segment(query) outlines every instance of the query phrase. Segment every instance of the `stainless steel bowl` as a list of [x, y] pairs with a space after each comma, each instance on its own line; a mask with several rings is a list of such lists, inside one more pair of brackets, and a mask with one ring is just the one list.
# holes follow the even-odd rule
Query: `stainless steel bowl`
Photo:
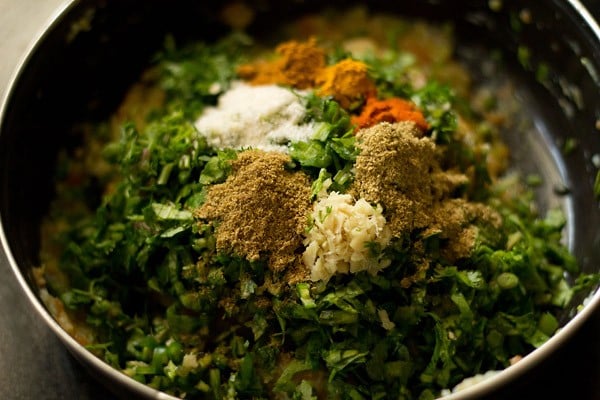
[[[135, 395], [147, 398], [171, 398], [125, 376], [95, 357], [64, 332], [43, 306], [33, 282], [31, 268], [38, 264], [39, 225], [53, 192], [51, 176], [57, 150], [71, 140], [68, 127], [81, 120], [101, 120], [113, 110], [130, 83], [134, 81], [168, 31], [182, 40], [217, 37], [222, 28], [215, 16], [215, 4], [195, 1], [159, 1], [145, 2], [122, 0], [114, 1], [72, 1], [53, 21], [35, 43], [12, 81], [2, 106], [0, 132], [0, 208], [2, 245], [18, 282], [38, 314], [78, 360], [110, 388], [125, 399]], [[585, 272], [600, 271], [600, 209], [593, 193], [594, 180], [600, 166], [600, 28], [578, 0], [467, 1], [409, 1], [394, 5], [384, 1], [368, 2], [373, 8], [439, 20], [456, 20], [459, 39], [466, 44], [499, 47], [511, 63], [510, 72], [519, 86], [518, 95], [524, 98], [534, 124], [533, 140], [508, 137], [522, 169], [541, 172], [549, 183], [537, 193], [542, 205], [557, 203], [563, 206], [569, 218], [565, 237]], [[563, 328], [544, 345], [491, 379], [448, 397], [452, 399], [477, 398], [506, 386], [558, 350], [600, 306], [600, 292], [588, 293], [585, 307], [577, 313], [576, 306], [585, 299], [578, 296], [562, 318]], [[318, 10], [321, 2], [309, 0], [280, 3], [248, 0], [257, 10], [256, 32], [268, 31], [272, 25], [306, 10]], [[580, 144], [567, 156], [559, 150], [568, 138]], [[535, 78], [540, 64], [549, 67], [549, 79], [541, 82]], [[555, 196], [556, 185], [568, 189], [568, 194]], [[349, 2], [333, 1], [326, 6], [343, 5]]]

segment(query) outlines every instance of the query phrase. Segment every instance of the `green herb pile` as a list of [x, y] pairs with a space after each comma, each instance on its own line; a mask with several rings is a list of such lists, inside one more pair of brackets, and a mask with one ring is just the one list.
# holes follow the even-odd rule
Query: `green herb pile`
[[[394, 241], [384, 250], [393, 263], [378, 274], [337, 275], [328, 282], [303, 282], [289, 286], [260, 260], [255, 262], [215, 251], [214, 228], [197, 222], [192, 211], [204, 203], [209, 186], [226, 180], [237, 151], [211, 149], [191, 124], [204, 107], [212, 105], [235, 77], [235, 67], [251, 40], [237, 35], [214, 45], [201, 44], [177, 50], [171, 41], [157, 59], [160, 82], [168, 97], [163, 111], [153, 113], [144, 129], [125, 123], [119, 140], [106, 144], [102, 154], [113, 169], [106, 183], [89, 178], [62, 196], [87, 205], [92, 211], [86, 215], [53, 209], [54, 218], [68, 221], [58, 240], [61, 252], [57, 262], [69, 285], [48, 277], [48, 291], [61, 300], [74, 320], [93, 329], [96, 342], [88, 345], [93, 352], [134, 379], [167, 393], [187, 398], [234, 399], [288, 398], [305, 400], [319, 398], [360, 399], [432, 399], [468, 376], [509, 366], [511, 357], [526, 354], [543, 343], [559, 328], [558, 316], [576, 291], [598, 283], [598, 276], [581, 276], [572, 282], [566, 277], [578, 275], [577, 262], [560, 242], [565, 220], [561, 212], [553, 210], [541, 219], [532, 211], [532, 195], [509, 196], [501, 183], [491, 184], [484, 160], [455, 137], [458, 110], [466, 108], [449, 87], [433, 81], [418, 90], [398, 78], [406, 67], [407, 54], [390, 52], [385, 60], [366, 60], [380, 91], [412, 99], [423, 111], [431, 128], [426, 134], [448, 148], [449, 161], [463, 170], [474, 167], [476, 177], [466, 195], [494, 207], [504, 219], [500, 230], [481, 228], [472, 255], [451, 264], [439, 254], [440, 240], [436, 235], [423, 239], [418, 231]], [[349, 114], [332, 99], [306, 95], [307, 118], [324, 124], [313, 140], [296, 144], [289, 150], [293, 161], [289, 168], [305, 170], [313, 179], [313, 194], [319, 193], [326, 178], [334, 181], [329, 190], [345, 191], [351, 183], [357, 150]], [[411, 257], [417, 239], [426, 245], [430, 266], [423, 278], [404, 288], [400, 280], [418, 269]], [[98, 185], [110, 185], [99, 203], [94, 195]], [[219, 83], [219, 94], [213, 91], [215, 81]]]

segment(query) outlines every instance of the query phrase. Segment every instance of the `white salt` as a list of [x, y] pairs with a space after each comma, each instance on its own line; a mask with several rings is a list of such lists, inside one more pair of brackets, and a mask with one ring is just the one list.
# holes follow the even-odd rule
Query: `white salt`
[[245, 148], [250, 147], [265, 150], [287, 152], [288, 144], [292, 142], [305, 141], [311, 138], [316, 129], [314, 122], [302, 123], [307, 112], [302, 98], [291, 90], [274, 85], [252, 86], [237, 81], [232, 87], [220, 97], [217, 106], [207, 108], [195, 122], [195, 126], [200, 133], [206, 137], [209, 145], [218, 148]]

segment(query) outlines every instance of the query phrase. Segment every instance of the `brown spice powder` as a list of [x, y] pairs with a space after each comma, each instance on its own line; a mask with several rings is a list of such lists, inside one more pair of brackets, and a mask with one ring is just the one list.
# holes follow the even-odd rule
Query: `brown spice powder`
[[444, 171], [440, 165], [440, 158], [443, 153], [430, 138], [423, 137], [423, 132], [411, 121], [390, 124], [385, 122], [357, 132], [358, 146], [360, 150], [355, 166], [355, 180], [352, 190], [357, 198], [362, 197], [371, 202], [381, 204], [393, 236], [400, 237], [417, 229], [423, 230], [425, 236], [434, 233], [447, 240], [447, 244], [442, 250], [442, 254], [450, 260], [468, 256], [474, 245], [477, 231], [474, 221], [482, 221], [496, 226], [500, 225], [500, 216], [486, 205], [452, 197], [453, 192], [459, 187], [468, 183], [467, 177], [459, 172], [450, 170]]
[[315, 77], [326, 65], [325, 51], [317, 46], [316, 39], [312, 38], [305, 42], [289, 41], [281, 44], [276, 48], [276, 52], [279, 57], [271, 61], [260, 61], [239, 66], [237, 70], [238, 75], [243, 79], [254, 85], [277, 84], [282, 84], [291, 86], [300, 89], [306, 89], [315, 86]]
[[268, 259], [269, 268], [276, 272], [282, 271], [303, 277], [308, 273], [301, 264], [297, 249], [302, 249], [302, 240], [308, 213], [311, 207], [310, 198], [311, 192], [309, 179], [304, 173], [285, 170], [285, 166], [292, 161], [286, 154], [256, 150], [247, 150], [239, 154], [237, 159], [232, 161], [232, 173], [224, 183], [215, 185], [209, 189], [206, 202], [195, 212], [195, 216], [205, 221], [216, 221], [216, 245], [218, 251], [239, 255], [249, 260]]
[[479, 203], [469, 202], [463, 199], [447, 199], [438, 203], [432, 211], [432, 224], [429, 229], [440, 232], [440, 238], [448, 240], [448, 245], [441, 249], [441, 253], [443, 257], [449, 260], [455, 260], [469, 256], [470, 252], [475, 244], [478, 228], [473, 222], [477, 222], [490, 225], [498, 229], [501, 224], [501, 217], [497, 212], [486, 205]]
[[388, 223], [393, 235], [398, 237], [417, 228], [424, 228], [430, 224], [430, 211], [434, 202], [432, 173], [440, 169], [435, 158], [436, 149], [433, 141], [425, 137], [413, 122], [389, 123], [385, 122], [356, 132], [360, 152], [356, 160], [353, 190], [357, 198], [361, 197], [372, 203], [378, 203], [383, 205]]

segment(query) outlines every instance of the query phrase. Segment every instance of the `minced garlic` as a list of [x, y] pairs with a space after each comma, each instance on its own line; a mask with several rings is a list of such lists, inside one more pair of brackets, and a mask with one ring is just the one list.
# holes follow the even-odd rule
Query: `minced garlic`
[[311, 281], [323, 280], [328, 281], [335, 273], [356, 273], [360, 271], [367, 271], [374, 274], [389, 265], [389, 260], [383, 259], [372, 251], [373, 245], [380, 248], [385, 248], [391, 239], [391, 232], [386, 226], [386, 221], [382, 214], [381, 206], [374, 207], [362, 198], [355, 202], [351, 195], [332, 192], [327, 196], [322, 198], [314, 204], [311, 216], [311, 226], [304, 241], [306, 249], [303, 255], [303, 263], [311, 269]]

